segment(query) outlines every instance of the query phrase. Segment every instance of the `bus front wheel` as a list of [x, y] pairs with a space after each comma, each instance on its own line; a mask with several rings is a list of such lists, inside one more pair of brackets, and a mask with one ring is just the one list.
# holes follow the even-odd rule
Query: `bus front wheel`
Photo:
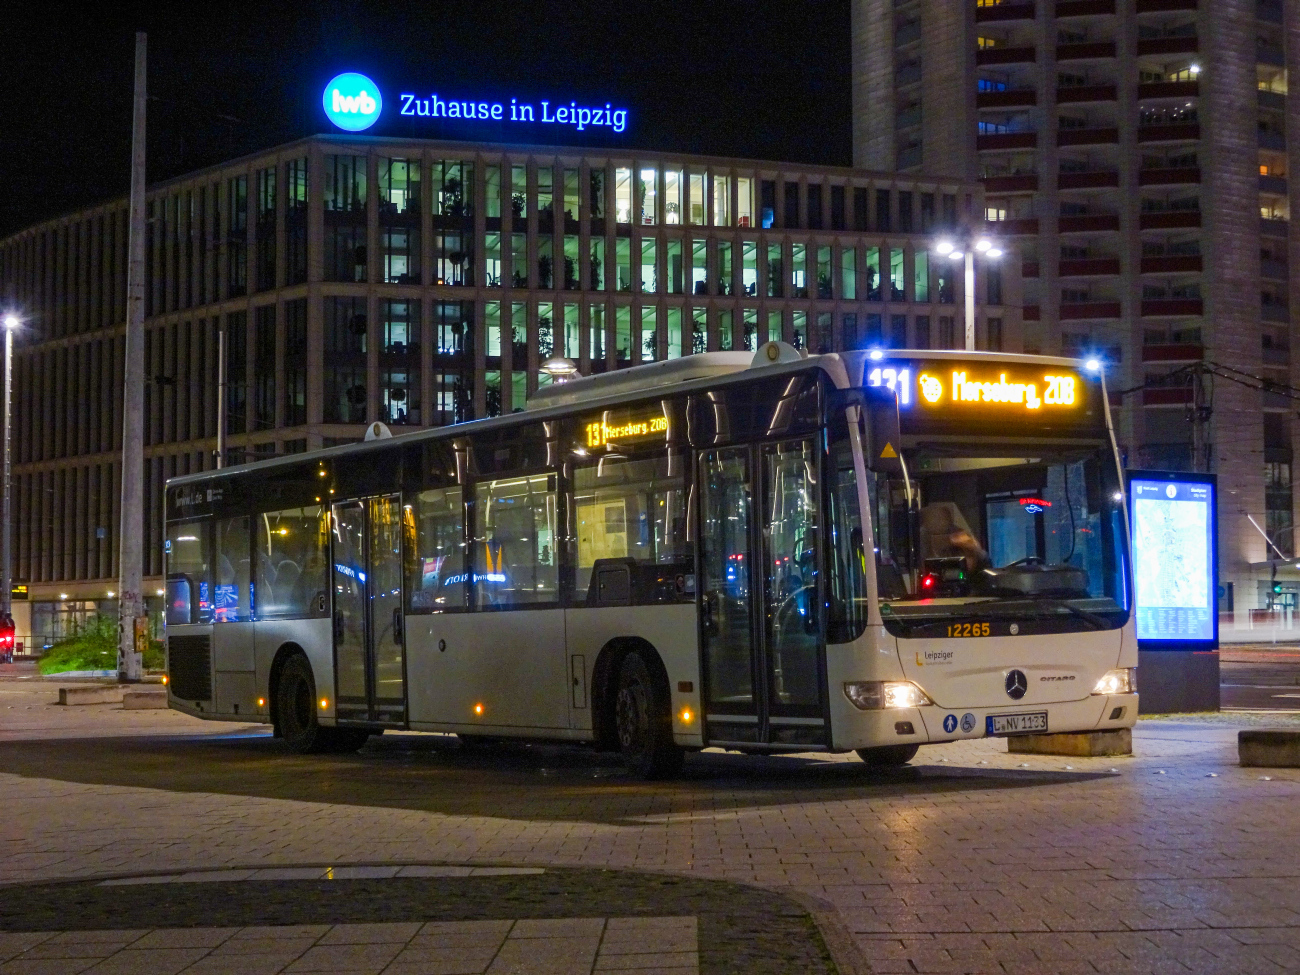
[[659, 687], [641, 654], [633, 651], [624, 658], [619, 671], [615, 703], [615, 723], [621, 752], [630, 771], [641, 778], [654, 779], [673, 775], [681, 769], [685, 752], [673, 742], [670, 705], [665, 689]]
[[856, 753], [863, 762], [870, 767], [877, 768], [897, 767], [907, 764], [918, 752], [919, 746], [915, 744], [900, 744], [896, 745], [857, 749]]
[[317, 720], [315, 683], [309, 662], [303, 655], [295, 654], [286, 661], [280, 675], [277, 691], [277, 721], [281, 737], [292, 751], [300, 754], [357, 751], [366, 743], [370, 733], [363, 729], [322, 727]]

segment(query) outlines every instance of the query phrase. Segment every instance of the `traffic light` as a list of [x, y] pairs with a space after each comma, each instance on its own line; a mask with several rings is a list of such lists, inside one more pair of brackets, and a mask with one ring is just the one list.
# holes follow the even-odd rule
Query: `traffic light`
[[1275, 595], [1281, 594], [1283, 590], [1283, 586], [1277, 579], [1277, 567], [1273, 566], [1271, 570], [1272, 593]]
[[16, 627], [12, 616], [7, 614], [0, 614], [0, 658], [11, 662], [15, 647], [15, 637]]

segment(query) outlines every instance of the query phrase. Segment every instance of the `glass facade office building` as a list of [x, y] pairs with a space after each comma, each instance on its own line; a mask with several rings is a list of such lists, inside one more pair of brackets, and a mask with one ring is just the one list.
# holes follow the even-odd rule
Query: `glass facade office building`
[[[952, 347], [963, 342], [961, 267], [931, 253], [937, 234], [984, 214], [979, 184], [838, 168], [654, 153], [320, 135], [153, 186], [147, 199], [146, 372], [146, 575], [159, 580], [162, 569], [161, 494], [164, 479], [216, 465], [219, 333], [225, 331], [227, 464], [237, 464], [359, 439], [371, 420], [402, 428], [453, 423], [517, 410], [548, 376], [539, 367], [551, 356], [569, 357], [587, 374], [712, 350], [749, 350], [777, 338], [814, 352], [873, 346]], [[14, 579], [30, 584], [34, 619], [74, 616], [116, 587], [128, 201], [120, 199], [23, 230], [0, 242], [0, 305], [15, 308], [27, 323], [15, 355]], [[1020, 279], [1010, 262], [976, 281], [979, 347], [1021, 349]]]

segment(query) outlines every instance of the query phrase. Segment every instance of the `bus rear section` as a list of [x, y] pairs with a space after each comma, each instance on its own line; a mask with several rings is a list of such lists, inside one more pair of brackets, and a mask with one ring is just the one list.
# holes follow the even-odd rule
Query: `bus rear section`
[[1129, 614], [1131, 585], [1123, 489], [1100, 377], [1068, 360], [972, 353], [901, 352], [861, 358], [865, 386], [894, 387], [897, 425], [875, 423], [863, 474], [873, 536], [875, 600], [880, 626], [866, 637], [878, 651], [872, 680], [845, 681], [846, 721], [881, 745], [1035, 733], [1078, 732], [1131, 727], [1137, 718], [1136, 643]]

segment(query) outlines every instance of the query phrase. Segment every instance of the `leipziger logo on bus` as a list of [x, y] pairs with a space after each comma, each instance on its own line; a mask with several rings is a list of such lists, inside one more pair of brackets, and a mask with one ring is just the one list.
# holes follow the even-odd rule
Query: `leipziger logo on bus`
[[[564, 125], [573, 127], [578, 131], [606, 127], [619, 134], [627, 129], [629, 110], [607, 103], [603, 106], [579, 105], [575, 99], [566, 104], [542, 100], [535, 104], [512, 97], [508, 103], [443, 97], [437, 93], [421, 95], [411, 92], [402, 92], [398, 95], [400, 115], [419, 119], [481, 121], [502, 123]], [[364, 131], [376, 122], [383, 108], [383, 99], [378, 86], [366, 76], [355, 72], [347, 72], [334, 77], [325, 88], [322, 101], [326, 115], [337, 127], [350, 132]]]

